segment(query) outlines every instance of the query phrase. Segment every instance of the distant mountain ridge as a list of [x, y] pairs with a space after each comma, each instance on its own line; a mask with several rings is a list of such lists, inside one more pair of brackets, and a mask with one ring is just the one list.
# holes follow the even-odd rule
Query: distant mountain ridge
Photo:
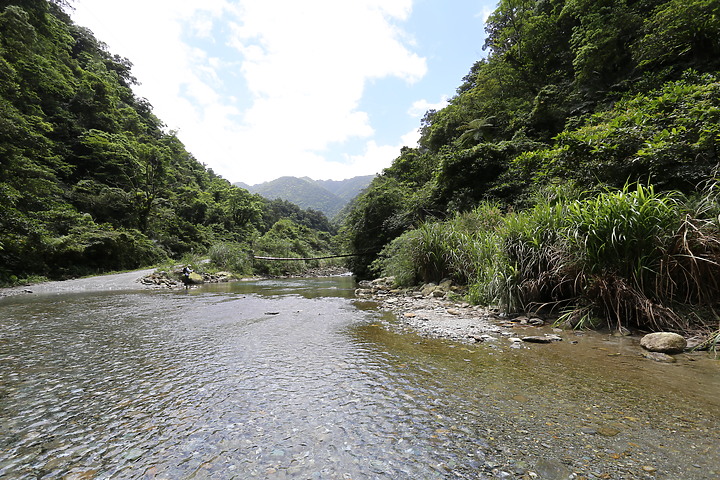
[[314, 180], [308, 177], [300, 177], [284, 176], [271, 181], [253, 185], [237, 182], [233, 184], [271, 200], [280, 199], [291, 202], [304, 209], [312, 209], [322, 212], [329, 219], [334, 219], [348, 203], [352, 200], [365, 188], [370, 184], [375, 175], [365, 175], [342, 180]]

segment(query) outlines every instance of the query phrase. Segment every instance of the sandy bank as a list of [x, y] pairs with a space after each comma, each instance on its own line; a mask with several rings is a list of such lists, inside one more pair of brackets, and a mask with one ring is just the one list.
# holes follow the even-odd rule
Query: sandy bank
[[140, 280], [147, 275], [153, 273], [156, 269], [144, 269], [135, 271], [59, 281], [51, 281], [31, 285], [7, 288], [0, 289], [0, 297], [17, 295], [38, 294], [63, 293], [90, 292], [110, 291], [141, 290], [148, 288], [140, 284]]

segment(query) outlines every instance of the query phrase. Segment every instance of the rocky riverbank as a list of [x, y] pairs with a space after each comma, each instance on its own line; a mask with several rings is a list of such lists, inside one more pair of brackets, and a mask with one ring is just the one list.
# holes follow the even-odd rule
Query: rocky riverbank
[[192, 272], [183, 282], [183, 274], [180, 268], [171, 271], [163, 270], [154, 271], [138, 280], [143, 285], [155, 288], [186, 288], [193, 285], [198, 285], [206, 283], [221, 283], [236, 280], [239, 278], [230, 272], [218, 272], [213, 274], [198, 272]]
[[[582, 332], [554, 327], [557, 317], [534, 315], [506, 315], [495, 309], [471, 305], [462, 299], [466, 293], [463, 287], [455, 285], [449, 280], [437, 284], [431, 283], [416, 288], [396, 288], [393, 277], [360, 282], [355, 293], [360, 298], [368, 298], [377, 302], [381, 308], [394, 313], [398, 320], [388, 327], [415, 332], [425, 337], [446, 339], [471, 344], [487, 342], [490, 346], [520, 348], [527, 343], [550, 343], [566, 340], [573, 343]], [[615, 332], [606, 332], [608, 336], [629, 337], [636, 339], [638, 354], [657, 362], [676, 363], [676, 355], [693, 349], [703, 342], [703, 337], [699, 336], [686, 339], [677, 334], [659, 333], [643, 336], [646, 332], [631, 332], [625, 328]], [[663, 347], [657, 342], [648, 342], [645, 338], [659, 335], [674, 339], [673, 343]]]
[[[155, 271], [141, 278], [139, 282], [143, 285], [155, 288], [170, 288], [172, 289], [183, 288], [200, 285], [206, 283], [221, 283], [246, 279], [229, 272], [218, 272], [213, 274], [201, 272], [194, 272], [183, 282], [181, 269], [178, 267], [171, 271], [161, 270]], [[350, 275], [349, 271], [342, 267], [320, 267], [307, 270], [301, 274], [296, 275], [282, 276], [272, 278], [314, 278], [331, 276]]]
[[448, 280], [438, 284], [430, 283], [420, 287], [403, 289], [395, 287], [393, 279], [390, 277], [360, 282], [355, 294], [361, 298], [370, 298], [379, 303], [381, 308], [392, 312], [397, 316], [402, 327], [414, 330], [423, 336], [435, 338], [444, 338], [466, 343], [494, 342], [504, 339], [512, 345], [523, 342], [536, 343], [548, 343], [561, 340], [559, 328], [548, 333], [547, 328], [540, 329], [555, 320], [534, 315], [506, 315], [494, 309], [472, 305], [462, 300], [466, 290]]

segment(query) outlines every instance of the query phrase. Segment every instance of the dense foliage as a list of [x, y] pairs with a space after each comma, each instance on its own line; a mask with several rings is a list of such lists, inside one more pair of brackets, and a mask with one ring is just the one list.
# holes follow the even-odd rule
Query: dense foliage
[[606, 0], [502, 0], [487, 22], [487, 57], [474, 64], [446, 108], [428, 112], [422, 122], [420, 146], [403, 149], [398, 157], [356, 202], [344, 228], [348, 246], [362, 255], [355, 260], [352, 269], [362, 277], [374, 274], [371, 265], [387, 242], [427, 220], [448, 218], [456, 213], [470, 211], [484, 201], [496, 202], [503, 210], [531, 208], [554, 185], [571, 185], [579, 190], [596, 192], [636, 182], [653, 185], [658, 192], [672, 190], [690, 194], [700, 181], [709, 178], [718, 161], [720, 137], [720, 80], [720, 4], [712, 0]]
[[600, 318], [613, 324], [680, 330], [703, 322], [680, 314], [686, 306], [715, 308], [720, 296], [720, 229], [717, 190], [720, 136], [720, 3], [710, 0], [502, 0], [487, 22], [487, 57], [475, 64], [445, 109], [428, 112], [421, 125], [421, 139], [418, 148], [406, 148], [355, 203], [343, 231], [348, 246], [358, 253], [352, 269], [361, 276], [393, 275], [400, 285], [450, 278], [470, 286], [470, 298], [477, 303], [502, 305], [508, 312], [543, 308], [561, 312], [574, 324]]
[[332, 230], [326, 218], [318, 212], [305, 212], [296, 207], [266, 200], [236, 187], [204, 167], [184, 147], [173, 132], [168, 132], [147, 101], [134, 95], [130, 61], [112, 54], [85, 28], [75, 25], [62, 9], [67, 2], [39, 0], [1, 0], [0, 5], [0, 285], [35, 276], [60, 277], [139, 267], [194, 251], [199, 252], [220, 244], [246, 251], [279, 220], [290, 217], [301, 228]]
[[642, 328], [682, 330], [701, 322], [699, 317], [687, 316], [683, 306], [690, 305], [712, 308], [720, 297], [720, 209], [717, 201], [718, 183], [712, 183], [698, 199], [688, 199], [676, 193], [656, 193], [652, 187], [627, 188], [584, 198], [553, 197], [538, 203], [531, 209], [503, 214], [495, 204], [482, 204], [472, 211], [457, 215], [445, 222], [428, 222], [401, 235], [385, 247], [374, 266], [384, 275], [394, 276], [398, 284], [409, 284], [448, 277], [470, 286], [470, 299], [483, 304], [496, 304], [513, 311], [551, 309], [562, 312], [572, 325], [592, 323], [601, 318], [615, 326], [637, 326]]

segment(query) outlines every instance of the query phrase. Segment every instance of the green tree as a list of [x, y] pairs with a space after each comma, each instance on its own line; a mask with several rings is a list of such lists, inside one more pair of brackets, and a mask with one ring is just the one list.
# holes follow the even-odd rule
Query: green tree
[[382, 176], [375, 179], [364, 193], [359, 196], [354, 202], [345, 224], [344, 237], [349, 251], [358, 255], [350, 260], [350, 264], [352, 271], [361, 278], [366, 278], [372, 274], [370, 267], [371, 263], [377, 258], [383, 246], [411, 226], [413, 222], [407, 212], [406, 204], [411, 197], [408, 187], [404, 186], [394, 179], [386, 176]]
[[677, 73], [689, 67], [706, 72], [716, 71], [720, 65], [720, 5], [715, 0], [673, 0], [659, 5], [644, 24], [641, 36], [634, 45], [634, 57], [640, 68], [647, 70], [658, 70], [664, 68], [669, 68]]

